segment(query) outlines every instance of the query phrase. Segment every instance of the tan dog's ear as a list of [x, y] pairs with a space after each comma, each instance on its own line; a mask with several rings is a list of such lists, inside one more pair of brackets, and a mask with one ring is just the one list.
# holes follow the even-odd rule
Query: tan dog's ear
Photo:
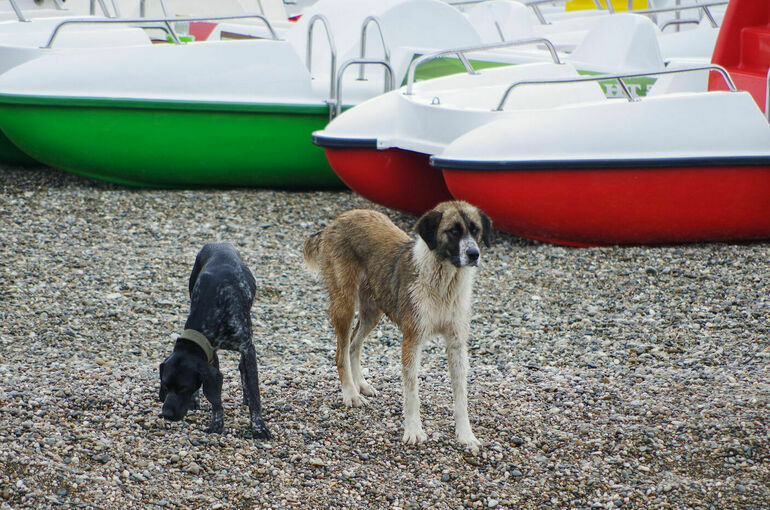
[[434, 250], [437, 245], [437, 232], [443, 213], [435, 210], [431, 210], [424, 214], [418, 221], [415, 227], [415, 229], [427, 245], [430, 250]]
[[490, 247], [492, 239], [493, 231], [492, 223], [490, 219], [483, 211], [479, 210], [479, 213], [481, 217], [482, 225], [482, 240], [486, 247]]

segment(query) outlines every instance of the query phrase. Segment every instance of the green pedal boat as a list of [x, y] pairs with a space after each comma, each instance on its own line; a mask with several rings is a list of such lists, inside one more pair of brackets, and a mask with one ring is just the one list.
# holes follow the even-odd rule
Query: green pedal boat
[[0, 127], [11, 142], [37, 161], [77, 174], [123, 184], [154, 187], [251, 186], [298, 188], [323, 188], [342, 186], [327, 164], [322, 150], [309, 143], [310, 132], [324, 127], [329, 120], [328, 87], [315, 87], [304, 64], [287, 42], [258, 40], [119, 48], [92, 49], [40, 58], [16, 67], [0, 76]]

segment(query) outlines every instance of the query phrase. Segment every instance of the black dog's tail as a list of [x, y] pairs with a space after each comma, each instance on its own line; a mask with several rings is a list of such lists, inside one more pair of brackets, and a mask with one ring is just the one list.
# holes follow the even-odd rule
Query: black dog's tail
[[304, 243], [303, 251], [305, 267], [312, 274], [318, 274], [320, 271], [320, 266], [319, 261], [320, 251], [321, 235], [323, 231], [318, 231], [310, 236]]

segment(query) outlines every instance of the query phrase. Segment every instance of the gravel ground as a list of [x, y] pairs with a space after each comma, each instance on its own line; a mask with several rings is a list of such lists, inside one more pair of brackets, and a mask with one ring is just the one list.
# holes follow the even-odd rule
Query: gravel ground
[[[710, 244], [649, 248], [570, 249], [501, 235], [485, 254], [477, 282], [472, 326], [469, 412], [483, 450], [476, 457], [455, 444], [445, 355], [439, 340], [427, 346], [421, 373], [422, 416], [429, 441], [417, 447], [402, 446], [399, 332], [384, 320], [364, 347], [364, 366], [379, 395], [366, 409], [343, 409], [334, 363], [333, 333], [325, 314], [325, 293], [320, 283], [307, 277], [301, 267], [301, 242], [339, 213], [353, 207], [375, 207], [350, 192], [294, 193], [256, 190], [170, 191], [128, 189], [63, 174], [52, 169], [0, 169], [0, 507], [203, 508], [299, 507], [490, 508], [770, 508], [770, 341], [768, 337], [770, 244]], [[208, 436], [209, 404], [182, 422], [168, 423], [159, 418], [157, 368], [183, 326], [189, 304], [185, 289], [195, 255], [203, 244], [216, 239], [235, 243], [259, 282], [253, 314], [265, 417], [275, 439], [263, 444], [249, 438], [246, 408], [241, 408], [236, 354], [222, 353], [226, 433]], [[410, 229], [415, 219], [390, 212], [397, 224]]]

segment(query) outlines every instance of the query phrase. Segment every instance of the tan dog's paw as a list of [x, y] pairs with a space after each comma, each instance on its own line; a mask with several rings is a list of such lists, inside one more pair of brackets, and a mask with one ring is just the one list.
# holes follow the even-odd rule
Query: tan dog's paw
[[346, 407], [350, 408], [363, 407], [368, 405], [367, 399], [363, 396], [357, 393], [353, 393], [347, 394], [343, 393], [343, 402]]
[[367, 395], [365, 396], [373, 397], [377, 395], [377, 391], [367, 382], [366, 381], [362, 381], [359, 385], [359, 390], [362, 395]]
[[478, 454], [481, 444], [481, 443], [471, 432], [470, 434], [461, 436], [456, 436], [459, 443], [469, 448], [473, 454]]
[[424, 442], [427, 438], [427, 436], [420, 426], [419, 428], [412, 428], [414, 429], [407, 428], [404, 433], [403, 440], [404, 444], [410, 444], [415, 445]]

